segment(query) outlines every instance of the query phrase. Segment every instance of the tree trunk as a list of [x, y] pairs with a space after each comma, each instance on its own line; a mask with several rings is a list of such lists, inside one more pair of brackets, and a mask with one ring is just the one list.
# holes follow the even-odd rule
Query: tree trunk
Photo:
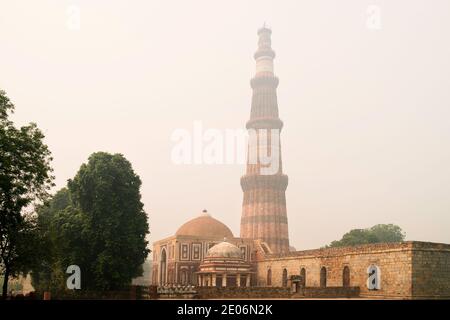
[[2, 289], [2, 300], [6, 300], [7, 296], [8, 285], [8, 281], [10, 272], [9, 267], [5, 266], [4, 279], [4, 281]]

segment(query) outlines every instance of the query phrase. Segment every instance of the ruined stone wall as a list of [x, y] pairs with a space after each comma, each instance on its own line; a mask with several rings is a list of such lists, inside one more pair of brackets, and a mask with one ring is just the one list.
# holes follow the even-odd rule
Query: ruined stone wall
[[450, 245], [443, 244], [423, 243], [413, 243], [412, 277], [413, 285], [412, 290], [413, 294], [413, 298], [450, 298]]
[[201, 299], [241, 299], [245, 298], [250, 299], [277, 298], [290, 298], [292, 295], [290, 288], [266, 287], [196, 287], [197, 293], [196, 298]]
[[299, 292], [292, 295], [292, 298], [358, 298], [360, 295], [360, 287], [323, 287], [325, 288], [317, 287], [304, 287], [299, 290]]
[[[283, 270], [287, 269], [287, 276], [299, 275], [303, 267], [306, 271], [306, 287], [320, 287], [320, 276], [322, 267], [326, 267], [326, 287], [338, 287], [343, 286], [343, 271], [346, 266], [350, 269], [350, 281], [349, 286], [359, 286], [361, 297], [384, 298], [412, 298], [412, 243], [406, 241], [405, 243], [381, 244], [342, 248], [335, 248], [314, 250], [294, 252], [284, 256], [269, 256], [264, 260], [258, 263], [257, 271], [258, 285], [267, 285], [267, 272], [270, 267], [272, 274], [272, 286], [283, 286]], [[367, 269], [372, 264], [379, 266], [381, 273], [381, 289], [373, 291], [368, 290], [366, 283], [368, 278]]]
[[[287, 269], [287, 276], [300, 275], [301, 269], [306, 268], [306, 287], [320, 287], [320, 280], [321, 268], [325, 267], [327, 271], [326, 283], [327, 287], [336, 287], [343, 286], [343, 271], [346, 266], [350, 271], [350, 281], [349, 286], [360, 286], [360, 297], [381, 298], [450, 298], [450, 245], [419, 242], [404, 242], [402, 243], [379, 244], [340, 248], [333, 248], [293, 252], [286, 255], [269, 255], [257, 264], [257, 279], [258, 285], [263, 286], [267, 285], [267, 272], [271, 268], [272, 276], [272, 286], [283, 286], [283, 270]], [[367, 286], [368, 275], [367, 270], [370, 265], [375, 265], [379, 267], [380, 273], [381, 286], [379, 290], [369, 290]]]

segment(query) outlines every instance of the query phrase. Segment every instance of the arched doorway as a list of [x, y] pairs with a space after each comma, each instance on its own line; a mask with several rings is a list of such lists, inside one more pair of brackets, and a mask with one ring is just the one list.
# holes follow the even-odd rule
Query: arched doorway
[[345, 287], [349, 287], [350, 285], [350, 270], [348, 266], [345, 266], [343, 270], [343, 286]]
[[267, 286], [271, 286], [272, 284], [272, 272], [270, 268], [267, 272]]
[[230, 275], [232, 274], [228, 275], [227, 276], [227, 287], [237, 287], [237, 279], [236, 275]]
[[283, 269], [282, 280], [282, 285], [283, 287], [287, 287], [288, 277], [287, 269]]
[[186, 270], [181, 270], [180, 278], [181, 278], [180, 280], [181, 284], [185, 285], [188, 284], [188, 271]]
[[222, 275], [218, 274], [216, 276], [216, 287], [222, 287], [223, 285], [223, 279]]
[[164, 249], [162, 249], [160, 259], [160, 267], [159, 284], [162, 285], [166, 284], [167, 282], [167, 261], [166, 250]]
[[327, 285], [327, 271], [326, 267], [322, 267], [320, 271], [320, 287], [326, 287]]
[[300, 272], [301, 280], [300, 285], [304, 287], [306, 286], [306, 269], [304, 268], [302, 268]]

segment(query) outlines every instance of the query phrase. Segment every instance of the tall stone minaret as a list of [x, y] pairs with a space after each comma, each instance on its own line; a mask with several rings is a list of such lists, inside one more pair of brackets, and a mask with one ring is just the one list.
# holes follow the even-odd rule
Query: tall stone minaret
[[[248, 157], [246, 174], [241, 178], [241, 185], [244, 195], [241, 222], [241, 237], [245, 238], [260, 239], [267, 243], [274, 253], [289, 252], [288, 224], [285, 193], [288, 183], [288, 177], [282, 173], [280, 138], [279, 134], [283, 126], [283, 122], [279, 119], [276, 89], [278, 85], [278, 79], [274, 74], [273, 61], [275, 54], [271, 47], [271, 30], [265, 27], [258, 30], [258, 49], [254, 55], [256, 62], [256, 71], [255, 76], [251, 81], [251, 86], [253, 90], [250, 119], [246, 126], [249, 133]], [[261, 153], [269, 156], [265, 159], [261, 157]], [[268, 162], [267, 158], [273, 159]]]

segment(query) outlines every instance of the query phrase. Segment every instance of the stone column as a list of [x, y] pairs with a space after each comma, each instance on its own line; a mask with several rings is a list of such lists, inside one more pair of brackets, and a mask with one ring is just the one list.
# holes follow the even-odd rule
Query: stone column
[[202, 285], [201, 280], [201, 275], [197, 275], [197, 285], [200, 286]]
[[250, 287], [251, 283], [251, 274], [248, 274], [246, 278], [246, 286], [249, 287]]
[[211, 273], [209, 276], [209, 286], [213, 286], [212, 281], [213, 283], [213, 276]]
[[212, 274], [212, 278], [211, 285], [212, 287], [216, 287], [216, 274]]
[[227, 275], [225, 274], [223, 274], [222, 281], [222, 285], [223, 287], [227, 287]]
[[236, 286], [239, 287], [240, 287], [240, 284], [241, 274], [238, 273], [236, 276]]

